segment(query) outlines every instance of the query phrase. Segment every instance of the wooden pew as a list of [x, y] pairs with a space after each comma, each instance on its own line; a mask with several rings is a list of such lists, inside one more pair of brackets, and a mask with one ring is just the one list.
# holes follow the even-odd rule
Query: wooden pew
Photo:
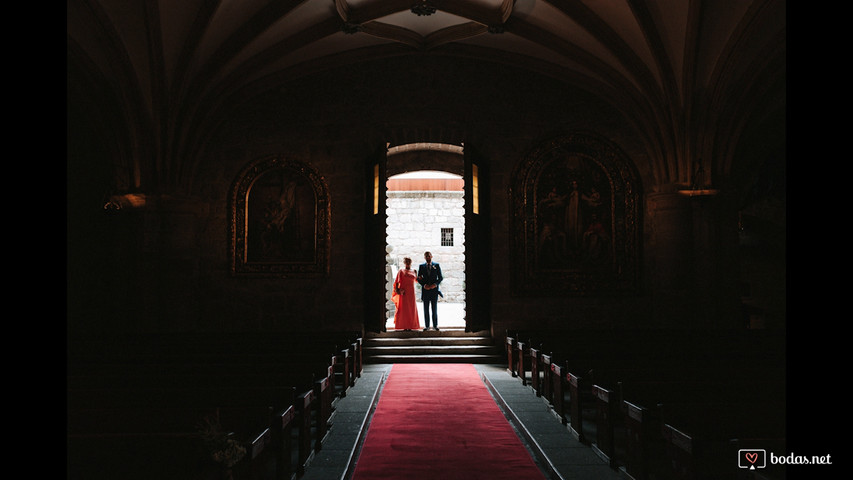
[[[272, 438], [283, 461], [286, 451], [294, 450], [294, 460], [280, 463], [282, 469], [289, 465], [291, 473], [298, 469], [294, 461], [303, 465], [310, 451], [319, 449], [329, 426], [334, 396], [332, 358], [339, 359], [340, 355], [331, 343], [314, 334], [289, 336], [246, 335], [202, 335], [133, 336], [127, 339], [78, 348], [69, 356], [68, 371], [69, 386], [68, 395], [69, 441], [76, 447], [86, 443], [103, 443], [105, 447], [116, 446], [107, 439], [121, 436], [127, 444], [154, 446], [164, 437], [163, 446], [183, 438], [198, 441], [192, 424], [193, 413], [216, 407], [226, 410], [242, 410], [244, 422], [232, 424], [256, 458], [266, 458]], [[333, 341], [346, 346], [347, 357], [354, 360], [353, 366], [344, 363], [342, 385], [351, 387], [360, 375], [361, 336], [346, 335]], [[294, 387], [302, 391], [300, 417], [294, 405]], [[269, 417], [271, 407], [285, 413], [274, 422]], [[75, 447], [74, 452], [88, 451]]]
[[[666, 372], [645, 372], [632, 374], [635, 378], [618, 382], [614, 389], [594, 383], [592, 389], [596, 405], [596, 437], [594, 445], [614, 468], [629, 464], [635, 478], [641, 478], [649, 468], [644, 460], [637, 458], [640, 453], [659, 448], [659, 439], [654, 435], [659, 427], [653, 424], [658, 421], [657, 417], [644, 406], [668, 403], [737, 401], [751, 403], [763, 402], [770, 403], [785, 397], [784, 383], [771, 377], [765, 381], [757, 372], [744, 377], [728, 378], [726, 373], [720, 375], [705, 371], [690, 370], [696, 377], [682, 379], [681, 375], [670, 376], [671, 370]], [[662, 376], [664, 380], [655, 380], [656, 376]], [[647, 446], [640, 442], [651, 442]], [[639, 381], [636, 377], [646, 377]]]
[[358, 336], [348, 340], [341, 341], [340, 345], [335, 346], [336, 353], [334, 363], [335, 383], [336, 394], [341, 397], [345, 397], [349, 388], [353, 387], [360, 376], [363, 369], [363, 338]]
[[[532, 332], [528, 341], [520, 341], [520, 334], [507, 335], [506, 347], [508, 371], [527, 385], [526, 370], [532, 372], [542, 366], [542, 389], [533, 388], [548, 400], [563, 422], [569, 424], [573, 434], [584, 443], [591, 443], [615, 467], [622, 467], [636, 478], [646, 478], [666, 462], [662, 454], [664, 445], [660, 423], [657, 429], [650, 427], [647, 419], [660, 416], [655, 410], [643, 406], [652, 404], [649, 392], [660, 394], [669, 390], [677, 393], [656, 400], [683, 401], [688, 397], [679, 397], [678, 383], [685, 389], [693, 379], [698, 379], [688, 389], [707, 397], [734, 390], [740, 399], [747, 399], [759, 391], [780, 393], [784, 397], [784, 370], [777, 367], [784, 362], [784, 338], [727, 331], [697, 331], [623, 332], [604, 341], [600, 331], [566, 333]], [[542, 353], [544, 347], [529, 348], [534, 343], [549, 341], [548, 347], [565, 342], [547, 354]], [[708, 358], [720, 358], [715, 364], [708, 363]], [[753, 385], [749, 390], [741, 380]], [[763, 377], [766, 383], [754, 381]]]
[[[291, 480], [297, 472], [304, 472], [304, 463], [301, 459], [306, 458], [306, 451], [295, 448], [305, 429], [296, 424], [302, 420], [296, 410], [296, 405], [292, 405], [272, 416], [270, 426], [253, 435], [249, 436], [242, 442], [247, 454], [230, 470], [233, 480], [258, 480], [270, 479]], [[305, 394], [296, 396], [296, 402], [304, 401]]]
[[553, 405], [553, 396], [552, 392], [553, 386], [553, 373], [551, 365], [553, 355], [550, 353], [546, 354], [544, 353], [540, 355], [542, 377], [541, 388], [541, 396], [544, 397], [549, 404]]
[[[312, 449], [319, 449], [328, 427], [328, 421], [331, 415], [331, 376], [327, 375], [315, 381], [312, 388], [298, 396], [299, 416], [293, 406], [294, 389], [290, 387], [260, 387], [246, 383], [229, 390], [221, 388], [202, 388], [198, 386], [178, 387], [179, 381], [172, 385], [155, 387], [148, 385], [137, 387], [79, 388], [69, 390], [69, 423], [70, 441], [77, 445], [89, 442], [95, 437], [120, 436], [128, 442], [134, 437], [138, 443], [160, 436], [194, 438], [193, 419], [198, 417], [206, 404], [224, 411], [241, 412], [239, 423], [236, 414], [229, 415], [229, 424], [242, 438], [255, 432], [262, 432], [271, 425], [268, 405], [287, 403], [293, 418], [289, 423], [288, 438], [294, 432], [297, 440], [296, 468], [290, 460], [291, 454], [287, 453], [288, 462], [280, 466], [298, 472], [308, 459]], [[256, 442], [251, 446], [257, 454], [260, 440], [255, 437]], [[144, 408], [148, 408], [148, 414], [140, 411]], [[185, 470], [189, 467], [174, 467]]]
[[594, 408], [592, 393], [590, 382], [583, 377], [570, 372], [566, 369], [564, 376], [569, 392], [570, 404], [569, 413], [569, 425], [571, 431], [581, 443], [589, 444], [591, 440], [587, 435], [586, 431], [587, 429], [586, 425], [590, 418], [590, 408]]
[[661, 431], [667, 463], [672, 467], [664, 473], [676, 480], [705, 480], [733, 478], [738, 470], [734, 465], [737, 457], [731, 457], [731, 442], [740, 438], [761, 438], [784, 443], [785, 433], [785, 405], [765, 402], [751, 403], [738, 402], [734, 403], [697, 403], [681, 404], [671, 403], [660, 406]]
[[297, 433], [297, 473], [302, 474], [307, 463], [311, 457], [314, 450], [312, 445], [311, 426], [312, 416], [311, 418], [312, 407], [316, 400], [313, 389], [302, 393], [298, 394], [294, 405], [295, 406]]
[[68, 436], [66, 442], [66, 479], [104, 479], [143, 480], [155, 478], [165, 480], [192, 480], [210, 478], [218, 472], [218, 467], [210, 460], [200, 454], [199, 439], [196, 432], [153, 435], [124, 435], [120, 436], [98, 435], [80, 435]]
[[322, 378], [315, 381], [313, 390], [316, 401], [316, 432], [315, 451], [321, 450], [323, 441], [330, 427], [330, 421], [333, 410], [334, 390], [332, 367], [330, 365], [328, 374]]
[[581, 443], [589, 443], [588, 431], [591, 418], [594, 414], [591, 409], [595, 406], [591, 399], [591, 388], [586, 379], [568, 371], [567, 366], [554, 363], [553, 356], [543, 355], [543, 365], [549, 365], [550, 372], [545, 377], [551, 381], [546, 383], [551, 387], [546, 393], [546, 397], [555, 413], [564, 425], [568, 425], [570, 431]]
[[333, 368], [335, 378], [334, 383], [336, 391], [336, 394], [342, 398], [346, 396], [348, 390], [351, 385], [351, 356], [349, 347], [338, 350], [338, 351], [335, 357]]
[[289, 480], [293, 477], [296, 470], [293, 463], [293, 453], [294, 449], [293, 434], [297, 417], [294, 404], [272, 415], [270, 425], [256, 433], [247, 437], [242, 442], [247, 454], [231, 470], [233, 480], [266, 480], [272, 478], [284, 480]]
[[348, 348], [350, 359], [350, 368], [348, 382], [349, 380], [349, 387], [354, 387], [356, 382], [359, 375], [359, 360], [358, 362], [359, 348], [358, 343], [354, 341], [349, 343]]
[[631, 478], [638, 480], [647, 480], [653, 477], [658, 478], [666, 471], [664, 445], [658, 409], [645, 407], [623, 399], [622, 403], [623, 421], [625, 428], [626, 446], [624, 455], [621, 459], [623, 468]]
[[356, 378], [360, 378], [362, 374], [363, 370], [363, 339], [360, 335], [356, 335], [352, 343], [352, 347], [354, 352], [354, 373]]
[[[100, 416], [103, 425], [71, 424], [67, 435], [68, 463], [67, 468], [68, 478], [105, 478], [142, 479], [146, 478], [181, 479], [209, 478], [225, 468], [213, 461], [212, 452], [204, 449], [205, 444], [200, 426], [203, 419], [221, 419], [223, 435], [235, 425], [243, 425], [251, 413], [240, 409], [216, 409], [208, 410], [180, 408], [172, 409], [158, 407], [145, 411], [117, 408], [110, 411], [92, 412]], [[245, 478], [257, 478], [247, 473], [278, 468], [271, 442], [272, 436], [264, 433], [269, 431], [268, 426], [228, 436], [236, 445], [242, 446], [247, 454], [239, 463], [241, 471], [247, 472]], [[262, 417], [265, 412], [253, 412]]]
[[517, 367], [518, 363], [517, 356], [517, 340], [514, 336], [506, 335], [505, 345], [507, 356], [507, 370], [511, 375], [513, 377], [517, 377]]
[[530, 369], [529, 364], [529, 355], [530, 343], [518, 340], [515, 347], [516, 348], [515, 357], [514, 357], [517, 363], [515, 367], [516, 375], [521, 379], [522, 385], [527, 386], [529, 382], [527, 377], [527, 373]]
[[519, 332], [511, 333], [507, 331], [505, 339], [505, 346], [507, 357], [507, 371], [514, 377], [522, 377], [523, 384], [526, 385], [528, 381], [525, 374], [530, 368], [529, 347], [535, 343], [531, 340], [524, 341], [522, 338], [532, 338], [525, 332]]
[[[647, 408], [624, 399], [622, 403], [626, 435], [626, 451], [621, 460], [627, 475], [639, 480], [651, 478], [689, 478], [701, 469], [721, 475], [732, 473], [735, 454], [729, 446], [738, 438], [762, 438], [768, 446], [784, 442], [784, 427], [785, 419], [784, 404], [777, 402], [745, 399], [740, 402], [717, 402], [710, 400], [663, 404]], [[709, 465], [715, 461], [725, 467], [724, 471]], [[715, 478], [732, 478], [723, 476]]]
[[272, 430], [271, 428], [266, 428], [244, 442], [244, 447], [246, 451], [245, 457], [232, 468], [233, 478], [244, 480], [264, 480], [269, 478], [268, 471], [276, 469]]
[[565, 368], [554, 362], [552, 357], [550, 365], [551, 390], [550, 391], [551, 395], [550, 399], [551, 405], [563, 425], [569, 424], [569, 419], [566, 414], [565, 407], [565, 393], [567, 386], [567, 373]]
[[541, 367], [541, 354], [542, 350], [540, 344], [532, 340], [526, 341], [517, 341], [515, 347], [517, 351], [514, 357], [517, 363], [515, 370], [518, 377], [520, 377], [524, 386], [530, 385], [539, 397], [541, 394]]
[[[93, 409], [88, 412], [99, 417], [102, 423], [71, 423], [68, 434], [69, 460], [75, 459], [69, 467], [70, 478], [86, 478], [93, 463], [103, 463], [101, 469], [111, 472], [112, 478], [201, 478], [193, 475], [219, 468], [209, 457], [203, 454], [199, 419], [214, 417], [220, 421], [224, 432], [233, 431], [232, 439], [244, 448], [247, 454], [234, 468], [235, 478], [262, 478], [260, 472], [276, 472], [276, 478], [289, 478], [305, 464], [311, 453], [310, 411], [313, 407], [313, 391], [296, 396], [302, 411], [297, 415], [296, 406], [292, 405], [275, 415], [264, 409], [251, 410], [237, 407], [206, 409], [187, 407], [174, 408], [158, 407], [145, 412], [127, 408]], [[159, 465], [138, 465], [135, 458], [148, 455], [158, 459]], [[298, 439], [298, 451], [294, 442], [293, 437]]]
[[293, 458], [294, 446], [293, 434], [297, 418], [295, 405], [291, 405], [282, 411], [277, 413], [274, 418], [270, 428], [272, 435], [272, 442], [271, 442], [276, 468], [276, 479], [281, 480], [288, 480], [295, 474], [296, 470]]
[[538, 397], [542, 397], [542, 369], [543, 365], [542, 360], [542, 354], [540, 348], [531, 347], [529, 350], [530, 367], [531, 375], [531, 385], [535, 393]]
[[594, 384], [591, 388], [591, 394], [594, 399], [596, 412], [595, 421], [595, 437], [591, 444], [605, 460], [615, 469], [620, 465], [616, 452], [617, 446], [616, 442], [617, 430], [623, 426], [623, 416], [620, 408], [621, 398], [619, 390], [613, 390]]

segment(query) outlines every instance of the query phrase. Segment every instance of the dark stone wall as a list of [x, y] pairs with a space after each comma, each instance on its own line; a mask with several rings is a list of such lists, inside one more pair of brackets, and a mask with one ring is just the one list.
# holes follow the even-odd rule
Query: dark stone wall
[[[378, 144], [420, 142], [474, 143], [490, 165], [493, 270], [491, 278], [478, 278], [476, 272], [468, 273], [467, 282], [486, 281], [492, 285], [494, 331], [530, 325], [559, 325], [568, 328], [613, 328], [650, 321], [647, 296], [618, 299], [523, 298], [513, 295], [509, 282], [508, 191], [511, 172], [531, 148], [554, 135], [583, 130], [617, 142], [633, 158], [643, 158], [635, 137], [619, 113], [589, 93], [567, 88], [564, 84], [499, 65], [425, 56], [393, 59], [294, 80], [286, 86], [236, 108], [229, 122], [215, 138], [199, 171], [198, 195], [212, 206], [201, 277], [211, 285], [204, 290], [202, 318], [213, 325], [226, 325], [241, 317], [248, 328], [302, 328], [308, 326], [351, 329], [361, 327], [363, 288], [359, 279], [364, 247], [363, 214], [368, 185], [365, 181], [365, 162]], [[271, 154], [285, 155], [312, 166], [326, 179], [331, 195], [331, 266], [329, 279], [233, 279], [228, 276], [222, 256], [226, 249], [224, 236], [215, 233], [227, 231], [228, 211], [224, 208], [230, 183], [239, 169], [252, 159]], [[422, 169], [423, 159], [412, 159]]]
[[[165, 201], [153, 202], [145, 213], [100, 225], [99, 236], [114, 260], [98, 267], [93, 288], [109, 286], [106, 292], [85, 291], [74, 301], [72, 328], [90, 325], [128, 331], [236, 331], [361, 330], [364, 314], [363, 260], [366, 246], [364, 214], [370, 186], [366, 179], [366, 163], [384, 143], [438, 142], [474, 145], [489, 164], [490, 179], [492, 275], [478, 279], [476, 271], [467, 273], [467, 282], [488, 281], [491, 287], [493, 330], [497, 336], [512, 328], [598, 329], [733, 326], [738, 322], [738, 297], [717, 298], [714, 315], [697, 315], [686, 256], [691, 255], [693, 225], [682, 225], [692, 210], [678, 198], [669, 198], [677, 207], [649, 212], [649, 198], [644, 199], [641, 291], [635, 295], [584, 298], [526, 297], [514, 295], [509, 282], [511, 261], [508, 192], [513, 169], [537, 144], [562, 133], [587, 132], [614, 143], [635, 163], [645, 192], [655, 191], [640, 140], [619, 112], [589, 92], [569, 88], [566, 84], [504, 66], [467, 59], [449, 59], [423, 55], [379, 60], [353, 67], [292, 79], [274, 90], [232, 106], [226, 121], [210, 138], [193, 174], [191, 198], [176, 206]], [[234, 278], [229, 272], [229, 192], [240, 171], [251, 162], [268, 155], [281, 155], [308, 165], [321, 175], [330, 193], [331, 215], [329, 276], [319, 278]], [[100, 256], [84, 246], [70, 253], [80, 262]], [[418, 156], [416, 168], [423, 168], [423, 156]], [[103, 320], [86, 318], [90, 313]]]

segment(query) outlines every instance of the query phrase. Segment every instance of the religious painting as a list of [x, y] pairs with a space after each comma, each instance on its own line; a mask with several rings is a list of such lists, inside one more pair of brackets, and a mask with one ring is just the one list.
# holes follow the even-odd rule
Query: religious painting
[[329, 213], [329, 198], [323, 179], [307, 165], [280, 157], [265, 158], [249, 166], [241, 172], [232, 189], [232, 273], [236, 275], [277, 276], [309, 276], [328, 273]]
[[570, 135], [551, 140], [535, 148], [516, 168], [510, 190], [512, 252], [519, 262], [513, 262], [511, 269], [513, 293], [523, 295], [587, 295], [599, 293], [633, 292], [637, 287], [639, 263], [639, 193], [633, 164], [611, 143], [586, 135]]

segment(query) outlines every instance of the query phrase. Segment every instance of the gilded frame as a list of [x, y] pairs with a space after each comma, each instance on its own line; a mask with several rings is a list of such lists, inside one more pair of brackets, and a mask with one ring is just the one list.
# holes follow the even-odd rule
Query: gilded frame
[[314, 169], [303, 163], [280, 156], [270, 156], [251, 163], [240, 172], [231, 189], [230, 253], [231, 261], [231, 274], [235, 276], [280, 277], [298, 277], [302, 278], [329, 275], [330, 206], [328, 190], [323, 178]]
[[517, 166], [513, 174], [509, 191], [511, 256], [516, 260], [510, 265], [512, 295], [537, 296], [583, 296], [605, 294], [635, 294], [639, 287], [641, 224], [640, 214], [641, 196], [638, 175], [632, 162], [620, 149], [610, 142], [589, 134], [570, 134], [548, 140], [534, 148]]

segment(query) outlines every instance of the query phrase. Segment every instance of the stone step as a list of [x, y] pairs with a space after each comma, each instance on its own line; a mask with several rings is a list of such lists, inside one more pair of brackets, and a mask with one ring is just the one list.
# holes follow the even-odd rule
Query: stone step
[[392, 337], [390, 338], [366, 338], [363, 343], [365, 346], [376, 347], [409, 346], [455, 346], [462, 345], [493, 346], [495, 341], [490, 337], [420, 337], [398, 338]]
[[488, 345], [472, 345], [463, 344], [459, 345], [406, 345], [384, 346], [369, 346], [364, 348], [364, 356], [392, 354], [396, 355], [405, 354], [428, 354], [432, 355], [447, 354], [495, 354], [499, 352], [494, 346]]
[[503, 345], [497, 345], [487, 331], [481, 332], [465, 332], [463, 328], [448, 328], [437, 331], [393, 331], [378, 333], [369, 333], [365, 336], [363, 346], [363, 359], [366, 364], [389, 363], [452, 363], [503, 363]]
[[426, 337], [470, 337], [483, 336], [490, 337], [490, 331], [470, 332], [466, 332], [464, 327], [442, 327], [439, 331], [432, 330], [424, 331], [421, 329], [409, 331], [399, 331], [391, 329], [385, 332], [375, 333], [377, 332], [366, 332], [364, 339], [379, 338], [395, 338]]
[[395, 363], [463, 363], [486, 364], [501, 364], [505, 363], [505, 359], [497, 355], [456, 355], [448, 354], [446, 355], [378, 355], [365, 359], [365, 363], [372, 364]]

